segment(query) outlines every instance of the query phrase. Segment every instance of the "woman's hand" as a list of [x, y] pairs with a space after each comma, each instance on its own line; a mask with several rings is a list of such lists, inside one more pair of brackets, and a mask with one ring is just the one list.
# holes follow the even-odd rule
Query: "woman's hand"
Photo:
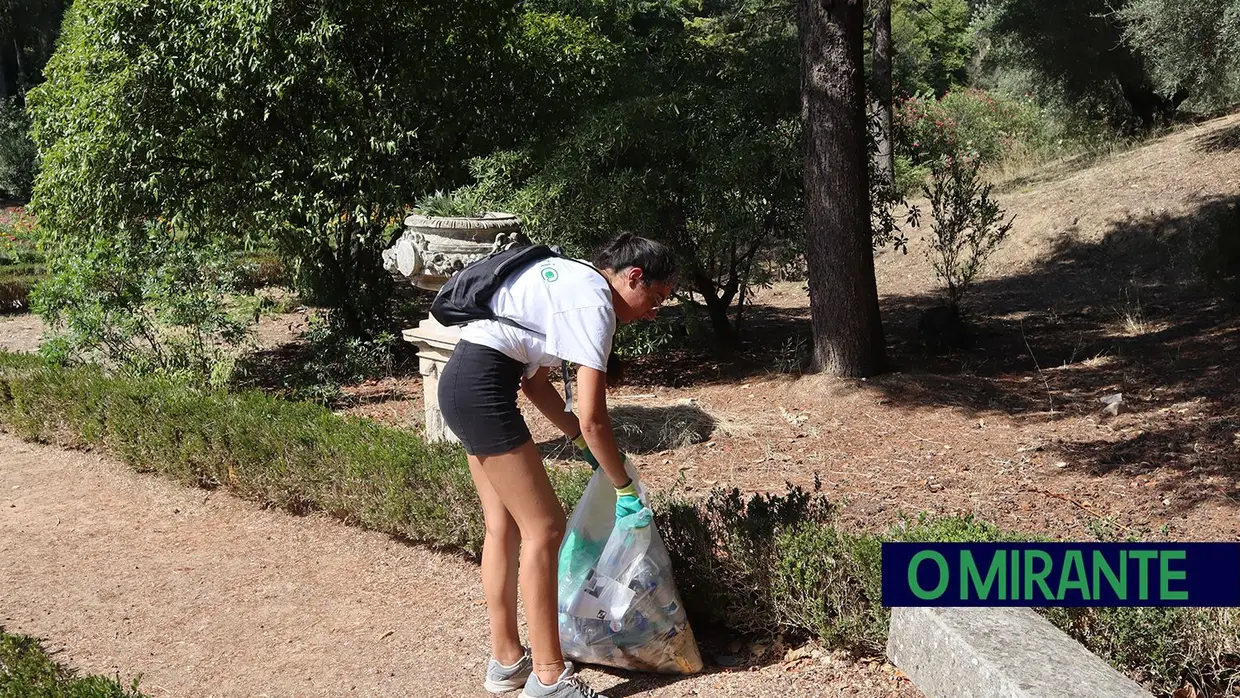
[[[637, 495], [634, 484], [630, 481], [625, 487], [616, 488], [617, 501], [616, 506], [616, 519], [622, 518], [640, 512], [644, 506]], [[591, 466], [592, 471], [599, 467], [598, 462], [593, 456], [583, 436], [579, 435], [573, 441], [582, 451], [583, 457]], [[627, 456], [621, 453], [622, 460], [627, 465]], [[636, 527], [644, 527], [648, 523], [639, 523]]]
[[579, 367], [577, 382], [580, 412], [578, 419], [581, 431], [581, 439], [585, 441], [590, 456], [604, 472], [617, 489], [630, 485], [631, 480], [625, 467], [625, 458], [617, 448], [606, 405], [606, 373], [586, 367]]
[[[644, 506], [637, 494], [634, 484], [631, 481], [630, 484], [622, 488], [616, 488], [617, 499], [616, 506], [616, 518], [619, 519], [639, 513], [644, 507]], [[635, 528], [640, 528], [649, 524], [648, 520], [644, 520], [638, 519]]]
[[591, 471], [595, 471], [599, 468], [599, 463], [594, 457], [589, 448], [588, 444], [585, 440], [583, 435], [579, 432], [577, 436], [573, 438], [573, 442], [582, 452], [583, 458], [591, 467]]

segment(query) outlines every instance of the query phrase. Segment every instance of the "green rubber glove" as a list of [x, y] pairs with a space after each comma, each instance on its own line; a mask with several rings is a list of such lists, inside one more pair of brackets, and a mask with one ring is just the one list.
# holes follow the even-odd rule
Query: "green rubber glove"
[[[634, 484], [631, 480], [627, 485], [621, 488], [616, 488], [617, 501], [616, 504], [616, 515], [617, 519], [623, 518], [640, 512], [644, 507], [637, 495]], [[640, 528], [649, 525], [649, 521], [640, 521], [633, 527]]]
[[583, 452], [583, 457], [590, 465], [593, 472], [598, 469], [599, 465], [590, 450], [585, 440], [583, 435], [579, 434], [572, 442]]

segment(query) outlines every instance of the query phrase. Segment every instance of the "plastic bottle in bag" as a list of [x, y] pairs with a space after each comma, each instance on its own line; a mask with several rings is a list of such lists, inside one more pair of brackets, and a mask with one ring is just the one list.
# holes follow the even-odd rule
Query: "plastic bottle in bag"
[[694, 636], [685, 616], [673, 578], [670, 559], [647, 506], [637, 513], [616, 519], [614, 487], [597, 471], [573, 512], [560, 556], [559, 603], [561, 618], [561, 643], [566, 659], [649, 672], [690, 674], [701, 670], [703, 665]]

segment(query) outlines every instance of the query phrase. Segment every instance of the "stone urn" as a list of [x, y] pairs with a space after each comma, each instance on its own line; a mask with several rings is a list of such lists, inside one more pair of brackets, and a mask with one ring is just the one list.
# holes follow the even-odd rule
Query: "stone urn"
[[404, 222], [404, 232], [392, 247], [382, 253], [386, 270], [422, 289], [437, 293], [449, 277], [469, 264], [490, 254], [529, 242], [522, 231], [520, 218], [504, 213], [487, 213], [477, 217], [439, 217], [416, 214], [408, 216]]
[[[415, 214], [405, 218], [403, 233], [393, 246], [383, 252], [384, 268], [398, 279], [426, 291], [437, 293], [451, 276], [469, 264], [496, 252], [531, 243], [524, 234], [519, 217], [504, 213], [487, 213], [477, 217], [440, 217]], [[445, 327], [428, 315], [418, 326], [403, 332], [403, 338], [418, 347], [419, 371], [423, 377], [425, 430], [428, 440], [460, 442], [445, 424], [438, 403], [438, 381], [440, 373], [452, 354], [460, 335], [459, 327]]]

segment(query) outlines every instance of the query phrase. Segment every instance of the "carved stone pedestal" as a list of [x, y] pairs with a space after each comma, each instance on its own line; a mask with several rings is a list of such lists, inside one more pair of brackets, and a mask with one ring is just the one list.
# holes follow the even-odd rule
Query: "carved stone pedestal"
[[403, 338], [418, 347], [419, 371], [423, 377], [425, 428], [426, 437], [430, 441], [447, 441], [459, 444], [459, 440], [445, 424], [438, 402], [438, 382], [442, 371], [451, 357], [460, 335], [460, 329], [456, 327], [445, 327], [431, 317], [420, 322], [417, 328], [403, 331]]
[[[412, 214], [405, 221], [405, 233], [383, 254], [384, 266], [392, 275], [421, 289], [436, 293], [451, 276], [468, 264], [495, 252], [530, 243], [521, 230], [520, 219], [509, 214], [489, 213], [475, 218], [433, 217]], [[432, 317], [428, 317], [415, 328], [403, 331], [403, 338], [418, 347], [420, 369], [424, 387], [425, 432], [428, 440], [460, 442], [445, 424], [438, 403], [438, 384], [440, 374], [453, 352], [460, 335], [460, 328], [443, 326]]]

